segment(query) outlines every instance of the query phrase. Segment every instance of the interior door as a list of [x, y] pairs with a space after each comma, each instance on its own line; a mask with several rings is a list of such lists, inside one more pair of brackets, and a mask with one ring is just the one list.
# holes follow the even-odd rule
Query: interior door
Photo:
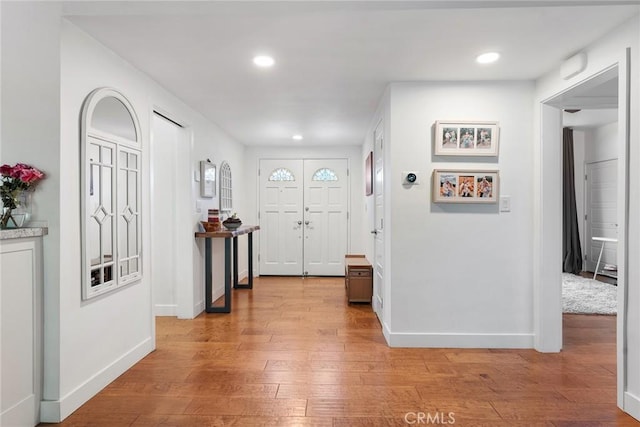
[[383, 131], [383, 125], [381, 121], [374, 132], [374, 219], [375, 229], [372, 231], [375, 237], [374, 248], [374, 292], [373, 309], [381, 320], [383, 320], [384, 278], [384, 180], [383, 144], [384, 142]]
[[[617, 159], [587, 163], [586, 202], [586, 240], [585, 245], [586, 265], [587, 271], [594, 271], [603, 242], [592, 242], [592, 237], [618, 238], [617, 227]], [[617, 244], [606, 243], [603, 251], [600, 269], [606, 264], [617, 265]]]
[[304, 190], [304, 274], [319, 276], [340, 276], [344, 274], [344, 257], [347, 251], [348, 221], [348, 167], [346, 159], [304, 160], [305, 185]]
[[259, 217], [261, 229], [259, 238], [260, 242], [259, 262], [261, 275], [301, 275], [303, 271], [303, 185], [304, 176], [302, 160], [260, 160], [259, 174], [260, 190], [260, 206]]

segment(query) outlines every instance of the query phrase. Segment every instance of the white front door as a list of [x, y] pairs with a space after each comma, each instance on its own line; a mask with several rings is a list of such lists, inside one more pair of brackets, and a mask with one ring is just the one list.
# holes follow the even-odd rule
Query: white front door
[[344, 274], [344, 256], [347, 252], [348, 186], [348, 168], [346, 159], [333, 159], [331, 160], [304, 160], [305, 183], [304, 194], [304, 274], [318, 276], [339, 276]]
[[374, 287], [373, 308], [382, 322], [383, 318], [384, 278], [384, 201], [383, 144], [383, 125], [381, 122], [374, 132], [374, 220], [375, 228], [373, 232], [375, 236], [374, 249]]
[[[618, 238], [617, 209], [617, 159], [588, 163], [586, 168], [587, 172], [586, 193], [586, 240], [585, 245], [586, 271], [594, 271], [602, 246], [602, 242], [593, 242], [592, 237]], [[613, 243], [606, 243], [603, 251], [600, 269], [606, 264], [617, 265], [617, 245]]]
[[261, 230], [260, 235], [260, 251], [259, 255], [260, 275], [301, 275], [303, 270], [303, 209], [303, 164], [301, 160], [261, 160], [259, 169], [260, 187], [260, 206], [259, 217]]
[[259, 264], [261, 275], [344, 275], [344, 256], [347, 251], [348, 221], [348, 171], [346, 159], [319, 160], [283, 159], [281, 160], [260, 160], [259, 175], [260, 188], [259, 215], [261, 231], [259, 236], [260, 242]]

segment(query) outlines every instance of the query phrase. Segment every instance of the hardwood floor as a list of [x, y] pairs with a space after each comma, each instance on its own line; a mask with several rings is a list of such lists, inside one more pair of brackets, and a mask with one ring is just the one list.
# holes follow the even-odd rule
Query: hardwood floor
[[396, 426], [446, 424], [465, 426], [634, 426], [640, 423], [616, 408], [615, 316], [564, 315], [565, 348], [560, 354], [544, 354], [531, 350], [443, 349], [387, 348], [377, 319], [367, 304], [347, 306], [341, 278], [259, 278], [251, 290], [235, 290], [232, 314], [203, 314], [193, 320], [157, 318], [157, 350], [121, 376], [59, 425], [64, 426], [365, 426]]
[[[610, 284], [617, 285], [617, 280], [616, 278], [598, 274], [595, 280]], [[589, 272], [583, 271], [580, 274], [581, 278], [582, 277], [593, 279], [593, 272]]]

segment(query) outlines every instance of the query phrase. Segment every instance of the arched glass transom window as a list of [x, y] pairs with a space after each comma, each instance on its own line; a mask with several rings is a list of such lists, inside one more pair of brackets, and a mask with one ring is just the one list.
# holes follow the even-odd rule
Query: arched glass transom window
[[338, 178], [334, 171], [330, 169], [326, 168], [322, 168], [317, 170], [314, 174], [312, 178], [313, 181], [338, 181]]
[[295, 177], [294, 175], [289, 169], [285, 168], [279, 168], [274, 170], [271, 174], [269, 178], [269, 181], [295, 181]]
[[230, 212], [232, 209], [232, 176], [230, 166], [225, 160], [220, 167], [220, 208], [221, 212]]
[[141, 260], [141, 178], [142, 152], [139, 122], [130, 102], [118, 91], [108, 88], [100, 88], [90, 93], [83, 104], [81, 124], [81, 165], [82, 299], [89, 299], [130, 283], [139, 281], [142, 277]]

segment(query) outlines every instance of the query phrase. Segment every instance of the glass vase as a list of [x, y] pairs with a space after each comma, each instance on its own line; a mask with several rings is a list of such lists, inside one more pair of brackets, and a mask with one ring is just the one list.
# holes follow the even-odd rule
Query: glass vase
[[31, 217], [31, 192], [23, 191], [16, 195], [15, 200], [16, 208], [11, 209], [6, 207], [2, 207], [2, 213], [0, 217], [0, 228], [4, 229], [11, 228], [20, 228], [26, 226]]

